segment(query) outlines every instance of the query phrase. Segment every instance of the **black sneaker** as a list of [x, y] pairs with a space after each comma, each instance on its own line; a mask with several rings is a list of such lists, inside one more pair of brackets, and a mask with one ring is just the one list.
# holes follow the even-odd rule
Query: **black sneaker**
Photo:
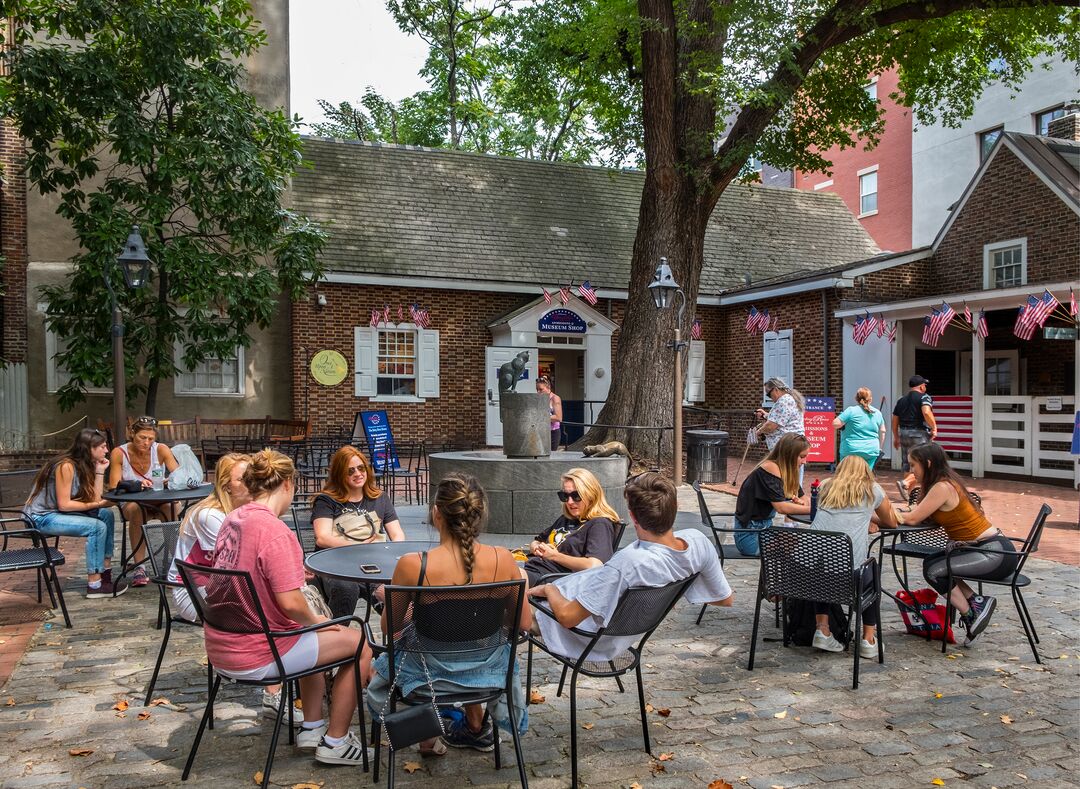
[[102, 581], [98, 588], [92, 588], [88, 585], [86, 594], [86, 598], [91, 599], [108, 598], [125, 594], [129, 587], [126, 583], [120, 583], [115, 585], [110, 581]]
[[964, 618], [964, 623], [967, 630], [967, 637], [965, 643], [970, 643], [987, 627], [993, 612], [996, 607], [996, 598], [991, 596], [980, 596], [976, 595], [969, 599], [970, 610]]
[[486, 714], [480, 732], [473, 732], [468, 726], [464, 719], [453, 721], [447, 727], [446, 732], [443, 738], [447, 745], [457, 748], [470, 748], [484, 752], [490, 752], [494, 750], [494, 735], [492, 723]]

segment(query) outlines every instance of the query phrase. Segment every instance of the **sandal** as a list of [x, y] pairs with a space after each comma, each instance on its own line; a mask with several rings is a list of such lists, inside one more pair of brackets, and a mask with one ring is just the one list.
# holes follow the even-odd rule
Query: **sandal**
[[436, 737], [431, 748], [426, 748], [422, 746], [419, 749], [420, 755], [424, 757], [440, 757], [445, 755], [447, 751], [447, 746], [441, 737]]

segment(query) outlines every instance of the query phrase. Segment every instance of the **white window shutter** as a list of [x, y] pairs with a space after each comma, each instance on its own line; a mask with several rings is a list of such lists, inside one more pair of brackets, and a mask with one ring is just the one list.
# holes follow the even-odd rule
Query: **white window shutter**
[[422, 398], [439, 398], [440, 390], [439, 359], [439, 331], [422, 329], [417, 331], [418, 337], [418, 372], [417, 395]]
[[685, 397], [685, 401], [693, 403], [704, 402], [705, 341], [690, 340], [688, 352], [688, 370]]
[[355, 327], [355, 397], [374, 397], [377, 392], [377, 379], [378, 329], [371, 327]]

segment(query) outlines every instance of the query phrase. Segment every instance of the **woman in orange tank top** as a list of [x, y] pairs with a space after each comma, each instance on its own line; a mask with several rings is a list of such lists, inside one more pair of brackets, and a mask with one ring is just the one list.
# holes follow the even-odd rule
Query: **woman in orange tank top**
[[[941, 594], [948, 594], [967, 631], [966, 643], [970, 643], [987, 626], [996, 605], [995, 597], [977, 595], [964, 580], [954, 580], [952, 588], [948, 588], [949, 566], [953, 575], [973, 579], [998, 580], [1009, 577], [1016, 570], [1017, 560], [1013, 543], [988, 521], [979, 504], [974, 503], [959, 475], [949, 466], [947, 456], [939, 444], [929, 443], [910, 449], [909, 461], [913, 475], [922, 492], [920, 500], [910, 513], [902, 513], [903, 520], [913, 524], [930, 520], [941, 526], [949, 537], [951, 552], [943, 551], [924, 559], [923, 572], [928, 583]], [[969, 545], [970, 548], [956, 547], [957, 543]]]

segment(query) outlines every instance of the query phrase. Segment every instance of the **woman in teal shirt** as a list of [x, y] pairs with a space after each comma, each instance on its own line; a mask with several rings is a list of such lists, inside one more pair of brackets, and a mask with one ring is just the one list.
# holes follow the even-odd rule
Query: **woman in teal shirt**
[[872, 393], [869, 388], [863, 387], [856, 391], [856, 404], [845, 409], [833, 422], [834, 428], [841, 429], [841, 437], [839, 453], [840, 460], [849, 455], [856, 455], [862, 457], [872, 469], [881, 452], [884, 445], [886, 430], [885, 421], [880, 411], [872, 406]]

